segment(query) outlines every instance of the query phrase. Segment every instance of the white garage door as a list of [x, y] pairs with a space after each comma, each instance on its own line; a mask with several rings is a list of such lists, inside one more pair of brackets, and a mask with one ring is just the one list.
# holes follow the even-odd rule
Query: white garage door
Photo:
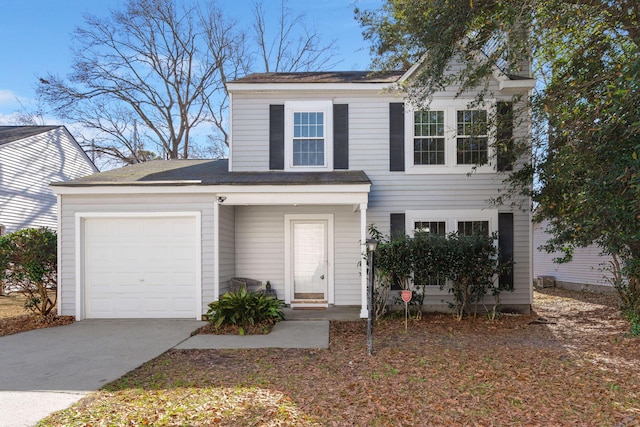
[[195, 216], [183, 217], [86, 218], [84, 226], [84, 243], [85, 253], [84, 272], [85, 278], [84, 287], [85, 318], [196, 318], [197, 272], [199, 265], [197, 258], [197, 233]]

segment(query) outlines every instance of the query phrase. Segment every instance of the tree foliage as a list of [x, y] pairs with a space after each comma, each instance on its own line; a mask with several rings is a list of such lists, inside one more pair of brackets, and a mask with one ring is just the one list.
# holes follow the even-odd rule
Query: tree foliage
[[[595, 244], [615, 258], [620, 282], [640, 295], [640, 171], [640, 4], [635, 0], [499, 0], [431, 0], [427, 1], [389, 0], [379, 11], [357, 11], [379, 65], [390, 67], [426, 59], [413, 86], [413, 92], [425, 97], [449, 84], [459, 84], [462, 91], [479, 86], [487, 95], [488, 89], [483, 84], [496, 66], [510, 74], [516, 74], [531, 55], [539, 87], [531, 99], [534, 135], [533, 141], [519, 145], [521, 155], [533, 147], [533, 162], [511, 174], [506, 180], [510, 192], [528, 192], [535, 176], [535, 185], [531, 191], [536, 208], [535, 219], [550, 221], [549, 231], [553, 236], [546, 248], [551, 251], [563, 249], [569, 260], [573, 247]], [[467, 65], [453, 73], [447, 66], [456, 55], [461, 55]]]
[[57, 237], [55, 232], [45, 228], [29, 228], [0, 236], [0, 281], [4, 281], [4, 286], [14, 289], [26, 296], [25, 308], [31, 311], [40, 318], [46, 321], [51, 319], [52, 312], [55, 307], [57, 296], [56, 290], [57, 278]]

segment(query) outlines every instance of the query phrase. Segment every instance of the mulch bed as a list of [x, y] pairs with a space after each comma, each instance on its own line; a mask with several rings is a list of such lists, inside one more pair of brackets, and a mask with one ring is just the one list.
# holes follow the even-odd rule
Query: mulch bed
[[32, 315], [27, 315], [13, 317], [0, 319], [0, 337], [31, 330], [67, 325], [75, 322], [75, 318], [72, 316], [57, 316], [52, 320], [47, 322], [37, 319]]
[[274, 323], [266, 322], [257, 324], [245, 326], [242, 334], [239, 327], [235, 325], [221, 325], [219, 328], [212, 324], [205, 325], [193, 333], [192, 335], [202, 334], [225, 335], [264, 335], [270, 333], [275, 325]]

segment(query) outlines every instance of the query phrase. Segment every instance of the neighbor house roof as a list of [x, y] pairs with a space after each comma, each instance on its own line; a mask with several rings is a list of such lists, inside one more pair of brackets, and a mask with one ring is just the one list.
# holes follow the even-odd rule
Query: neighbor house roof
[[0, 145], [8, 143], [22, 139], [58, 128], [59, 126], [0, 126]]
[[300, 72], [256, 73], [234, 80], [233, 83], [392, 83], [396, 82], [403, 76], [406, 71], [391, 71], [385, 72], [363, 71], [328, 71], [324, 72]]
[[156, 160], [128, 166], [95, 174], [65, 182], [51, 183], [55, 186], [84, 186], [107, 185], [205, 185], [313, 185], [368, 184], [372, 183], [363, 171], [301, 172], [268, 171], [254, 172], [228, 172], [228, 160]]

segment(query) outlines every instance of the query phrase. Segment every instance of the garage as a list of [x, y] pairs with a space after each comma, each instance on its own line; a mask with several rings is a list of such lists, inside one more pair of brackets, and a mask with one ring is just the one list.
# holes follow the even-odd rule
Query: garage
[[83, 217], [83, 243], [84, 248], [83, 273], [84, 279], [81, 299], [84, 306], [84, 318], [199, 318], [200, 268], [199, 216], [192, 214], [182, 215], [142, 214], [135, 216], [113, 214], [102, 217]]

